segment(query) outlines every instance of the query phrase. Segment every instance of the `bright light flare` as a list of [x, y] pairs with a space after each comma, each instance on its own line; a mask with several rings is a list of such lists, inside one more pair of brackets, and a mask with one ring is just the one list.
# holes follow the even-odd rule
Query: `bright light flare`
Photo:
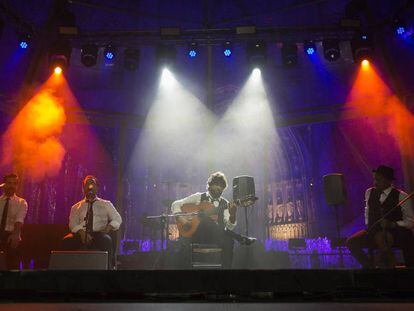
[[63, 71], [61, 67], [58, 66], [54, 68], [54, 73], [58, 75], [60, 75]]

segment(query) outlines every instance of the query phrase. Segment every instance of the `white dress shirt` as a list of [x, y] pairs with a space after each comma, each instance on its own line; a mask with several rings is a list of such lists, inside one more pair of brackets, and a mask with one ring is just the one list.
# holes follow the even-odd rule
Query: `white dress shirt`
[[[172, 211], [174, 214], [183, 212], [182, 211], [181, 209], [184, 204], [200, 204], [201, 200], [202, 194], [201, 192], [197, 192], [185, 198], [176, 201], [172, 203]], [[234, 224], [230, 222], [230, 214], [228, 209], [226, 208], [223, 215], [223, 220], [225, 228], [229, 229], [230, 230], [234, 229], [237, 223], [236, 221]], [[212, 200], [211, 196], [207, 193], [207, 197], [212, 201]], [[219, 201], [214, 201], [217, 202]]]
[[[28, 210], [28, 205], [25, 199], [21, 198], [14, 194], [9, 201], [7, 217], [5, 229], [6, 231], [11, 232], [14, 230], [14, 226], [17, 221], [23, 224]], [[7, 197], [3, 194], [0, 198], [0, 223], [2, 218], [3, 212], [6, 202]]]
[[[409, 229], [414, 229], [414, 215], [413, 210], [411, 205], [411, 201], [410, 199], [401, 205], [402, 216], [402, 220], [396, 222], [397, 225]], [[374, 188], [370, 188], [366, 190], [365, 197], [365, 224], [368, 225], [368, 221], [369, 209], [368, 203], [371, 192]], [[382, 204], [386, 199], [394, 187], [391, 186], [383, 191], [380, 196], [380, 203]], [[405, 192], [397, 189], [400, 192], [399, 197], [399, 201], [403, 200], [407, 195]]]
[[[109, 223], [116, 231], [121, 226], [122, 220], [120, 215], [110, 201], [101, 199], [97, 197], [92, 206], [93, 212], [93, 231], [96, 232], [103, 231]], [[69, 227], [71, 232], [75, 233], [82, 229], [85, 229], [86, 223], [85, 218], [87, 213], [88, 207], [88, 202], [84, 199], [72, 206], [70, 213], [69, 220]]]

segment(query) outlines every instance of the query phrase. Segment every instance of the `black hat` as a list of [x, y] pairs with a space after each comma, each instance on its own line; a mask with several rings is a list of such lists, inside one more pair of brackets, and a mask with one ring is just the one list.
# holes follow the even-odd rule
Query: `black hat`
[[381, 165], [377, 167], [379, 168], [373, 170], [374, 173], [377, 173], [381, 175], [390, 181], [395, 179], [394, 174], [394, 169], [390, 167], [383, 165]]

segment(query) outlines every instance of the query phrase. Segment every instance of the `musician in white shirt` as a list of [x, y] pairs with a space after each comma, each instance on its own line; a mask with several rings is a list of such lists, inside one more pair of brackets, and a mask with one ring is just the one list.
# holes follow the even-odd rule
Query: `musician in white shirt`
[[121, 216], [110, 201], [101, 199], [97, 195], [98, 189], [98, 180], [93, 175], [87, 175], [83, 182], [83, 191], [85, 195], [84, 199], [72, 206], [69, 218], [69, 225], [70, 233], [63, 238], [63, 248], [67, 250], [80, 249], [96, 249], [108, 252], [110, 260], [113, 261], [112, 255], [114, 252], [112, 238], [108, 233], [118, 230], [122, 222]]
[[3, 194], [0, 198], [0, 247], [6, 254], [7, 269], [19, 269], [20, 257], [20, 253], [19, 248], [21, 240], [21, 231], [28, 208], [27, 202], [22, 198], [17, 196], [16, 192], [19, 180], [17, 174], [11, 173], [3, 177]]
[[[354, 233], [347, 241], [347, 246], [351, 253], [363, 268], [373, 268], [373, 264], [368, 255], [364, 250], [365, 247], [382, 249], [381, 244], [384, 239], [380, 238], [385, 230], [393, 241], [396, 246], [402, 249], [405, 261], [406, 267], [414, 267], [414, 237], [413, 232], [414, 226], [412, 204], [411, 199], [400, 205], [399, 204], [408, 194], [394, 187], [392, 183], [394, 179], [394, 171], [391, 167], [380, 165], [373, 173], [374, 187], [367, 189], [365, 195], [365, 224], [367, 228]], [[379, 252], [384, 262], [388, 261], [387, 253]]]

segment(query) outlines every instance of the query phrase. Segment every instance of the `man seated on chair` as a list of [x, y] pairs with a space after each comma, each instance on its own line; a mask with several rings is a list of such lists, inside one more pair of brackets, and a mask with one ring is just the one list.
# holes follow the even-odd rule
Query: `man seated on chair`
[[[192, 243], [203, 244], [214, 244], [222, 248], [222, 264], [223, 268], [231, 268], [233, 254], [234, 238], [241, 243], [247, 245], [253, 243], [256, 239], [239, 235], [232, 231], [236, 225], [236, 214], [237, 208], [234, 203], [229, 203], [222, 195], [223, 191], [227, 188], [227, 180], [225, 176], [222, 172], [217, 172], [210, 175], [207, 182], [207, 192], [202, 193], [198, 192], [187, 197], [172, 203], [172, 211], [174, 214], [181, 213], [184, 204], [199, 204], [202, 202], [211, 202], [214, 207], [218, 208], [217, 221], [212, 220], [210, 217], [204, 216], [203, 212], [199, 215], [192, 217], [200, 217], [201, 222], [192, 237], [188, 238], [179, 237], [185, 246]], [[177, 221], [182, 223], [184, 227], [191, 224], [191, 217], [178, 216]]]
[[7, 269], [19, 269], [20, 259], [19, 247], [21, 240], [21, 231], [28, 208], [28, 204], [24, 199], [17, 196], [16, 192], [19, 179], [17, 175], [13, 173], [3, 176], [3, 194], [0, 198], [0, 213], [1, 217], [0, 230], [0, 249], [5, 252], [6, 258]]
[[[373, 268], [372, 263], [368, 256], [363, 249], [364, 247], [375, 248], [378, 246], [375, 240], [375, 236], [380, 236], [376, 234], [384, 229], [393, 237], [394, 245], [402, 249], [405, 261], [406, 267], [414, 267], [414, 236], [412, 230], [414, 226], [413, 219], [414, 215], [411, 204], [411, 200], [406, 201], [405, 203], [391, 211], [402, 200], [408, 195], [406, 193], [396, 188], [391, 184], [394, 179], [394, 170], [390, 167], [381, 165], [375, 170], [373, 170], [374, 187], [367, 189], [365, 195], [365, 224], [369, 230], [362, 230], [352, 235], [347, 241], [347, 246], [354, 257], [361, 264], [363, 268]], [[391, 212], [382, 220], [380, 218], [388, 212]]]
[[115, 251], [113, 248], [113, 242], [110, 233], [119, 229], [122, 222], [121, 216], [110, 201], [101, 199], [97, 195], [98, 189], [98, 180], [93, 175], [87, 175], [83, 182], [83, 191], [85, 195], [84, 199], [72, 206], [69, 218], [69, 228], [71, 232], [64, 237], [62, 245], [64, 250], [92, 249], [96, 250], [107, 251], [109, 262], [114, 266], [114, 261], [113, 254]]

